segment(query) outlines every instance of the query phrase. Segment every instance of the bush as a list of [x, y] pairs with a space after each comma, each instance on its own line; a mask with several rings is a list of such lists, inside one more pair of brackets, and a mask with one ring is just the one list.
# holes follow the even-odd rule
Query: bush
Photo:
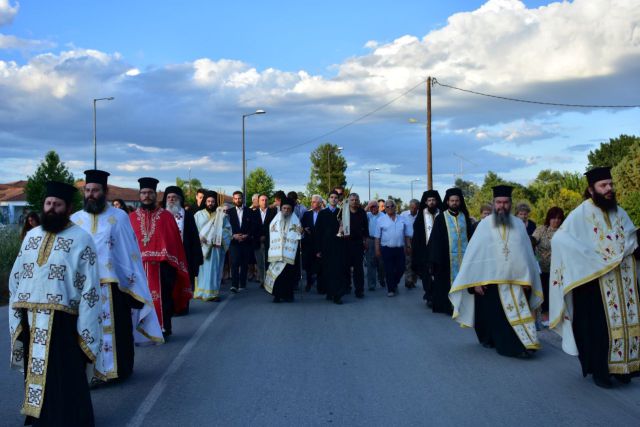
[[8, 286], [9, 275], [19, 251], [21, 243], [19, 229], [12, 227], [2, 227], [0, 230], [0, 305], [7, 304], [9, 295]]

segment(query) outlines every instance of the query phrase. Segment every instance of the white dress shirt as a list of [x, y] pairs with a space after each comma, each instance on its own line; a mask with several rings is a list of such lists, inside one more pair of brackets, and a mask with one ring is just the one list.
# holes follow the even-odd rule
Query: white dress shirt
[[243, 208], [241, 207], [236, 207], [236, 209], [239, 221], [239, 226], [242, 227], [243, 212]]

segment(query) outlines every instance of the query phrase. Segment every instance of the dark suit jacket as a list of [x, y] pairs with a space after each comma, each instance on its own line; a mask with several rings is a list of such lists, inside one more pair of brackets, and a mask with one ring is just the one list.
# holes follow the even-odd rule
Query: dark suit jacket
[[193, 214], [189, 211], [185, 210], [183, 237], [183, 244], [187, 260], [190, 277], [192, 281], [198, 274], [200, 265], [203, 263], [203, 257], [198, 230], [195, 221]]
[[240, 242], [236, 240], [231, 240], [231, 245], [252, 245], [255, 226], [254, 224], [255, 218], [253, 211], [247, 207], [243, 207], [242, 226], [240, 223], [236, 208], [235, 206], [227, 210], [227, 213], [233, 234], [248, 234], [249, 238], [243, 242]]
[[[311, 262], [315, 261], [316, 257], [316, 240], [315, 242], [316, 234], [316, 227], [313, 221], [313, 210], [309, 210], [304, 212], [301, 219], [301, 226], [305, 229], [302, 240], [302, 249], [303, 261], [305, 265], [305, 268], [308, 268]], [[310, 229], [310, 234], [305, 230], [308, 228]], [[316, 225], [319, 217], [319, 212], [316, 221]]]

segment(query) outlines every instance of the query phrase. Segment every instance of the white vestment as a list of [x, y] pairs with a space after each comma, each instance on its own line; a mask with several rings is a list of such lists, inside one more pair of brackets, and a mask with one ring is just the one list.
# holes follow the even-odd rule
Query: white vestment
[[273, 293], [273, 287], [277, 278], [284, 269], [286, 264], [294, 265], [297, 252], [298, 243], [302, 236], [302, 229], [300, 221], [296, 215], [291, 215], [285, 219], [280, 211], [269, 224], [269, 244], [268, 257], [269, 267], [267, 271], [264, 286], [266, 291], [271, 294]]
[[72, 214], [71, 220], [91, 235], [96, 247], [98, 257], [97, 261], [100, 277], [100, 289], [102, 304], [103, 331], [104, 347], [100, 357], [95, 366], [97, 377], [103, 379], [117, 378], [117, 370], [115, 364], [117, 349], [114, 334], [114, 323], [118, 319], [112, 319], [114, 311], [110, 283], [116, 283], [119, 290], [144, 304], [143, 309], [131, 309], [135, 343], [164, 342], [162, 332], [152, 300], [141, 258], [139, 246], [128, 215], [122, 210], [108, 205], [102, 213], [95, 215], [82, 210]]
[[[523, 222], [515, 216], [510, 215], [511, 227], [494, 226], [492, 214], [481, 221], [467, 247], [461, 266], [450, 291], [449, 298], [454, 308], [453, 318], [463, 326], [473, 327], [475, 315], [474, 296], [467, 291], [468, 288], [487, 285], [497, 285], [503, 309], [507, 319], [525, 348], [530, 349], [539, 348], [534, 319], [531, 312], [541, 305], [543, 297], [538, 265]], [[529, 287], [532, 291], [528, 302], [524, 293], [524, 287]]]
[[627, 213], [619, 206], [616, 212], [605, 213], [589, 199], [585, 201], [570, 213], [551, 240], [550, 295], [550, 326], [563, 336], [562, 346], [564, 351], [577, 356], [578, 351], [572, 329], [573, 303], [572, 291], [579, 286], [595, 280], [599, 281], [609, 332], [610, 351], [609, 356], [609, 372], [614, 373], [628, 373], [628, 369], [635, 370], [640, 366], [640, 333], [638, 291], [638, 267], [633, 255], [638, 245], [635, 227]]
[[218, 297], [220, 288], [226, 251], [228, 250], [231, 240], [231, 228], [227, 214], [223, 213], [223, 208], [218, 208], [214, 213], [210, 213], [205, 209], [200, 210], [194, 216], [200, 237], [206, 239], [206, 243], [202, 243], [202, 247], [204, 258], [204, 263], [200, 266], [198, 276], [196, 280], [194, 295], [194, 299], [211, 300]]
[[[11, 346], [11, 366], [22, 371], [24, 358], [28, 358], [28, 369], [25, 380], [25, 399], [22, 409], [23, 414], [39, 417], [46, 391], [46, 376], [53, 321], [56, 312], [65, 312], [77, 316], [77, 340], [85, 355], [93, 362], [100, 356], [102, 341], [101, 314], [99, 287], [100, 282], [95, 245], [91, 237], [79, 227], [72, 224], [57, 234], [45, 232], [40, 226], [29, 231], [22, 243], [9, 278], [9, 322]], [[22, 309], [25, 309], [30, 331], [29, 354], [25, 354], [23, 344], [18, 338], [22, 330]]]

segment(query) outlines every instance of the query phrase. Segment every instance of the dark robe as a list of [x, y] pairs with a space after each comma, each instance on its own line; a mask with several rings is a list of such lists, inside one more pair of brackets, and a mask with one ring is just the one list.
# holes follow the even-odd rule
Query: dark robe
[[[46, 385], [43, 404], [39, 418], [27, 416], [24, 425], [43, 426], [76, 427], [89, 427], [94, 425], [94, 419], [91, 398], [86, 373], [86, 365], [89, 361], [79, 345], [78, 341], [77, 322], [78, 316], [56, 310], [52, 323], [46, 377]], [[30, 330], [27, 320], [27, 312], [23, 309], [22, 320], [23, 330], [19, 338], [23, 342], [25, 355], [29, 355]], [[28, 357], [24, 357], [24, 365], [25, 378], [28, 370]]]
[[[427, 248], [429, 260], [429, 265], [432, 271], [434, 279], [432, 288], [433, 298], [433, 312], [444, 313], [452, 316], [453, 309], [448, 296], [451, 286], [449, 236], [444, 213], [440, 213], [435, 218], [433, 228]], [[470, 238], [471, 227], [467, 216], [466, 221], [467, 239]]]
[[321, 253], [320, 266], [320, 270], [318, 280], [318, 286], [319, 292], [326, 291], [328, 299], [338, 301], [346, 292], [348, 284], [348, 277], [346, 263], [346, 250], [345, 239], [338, 237], [339, 223], [337, 217], [339, 209], [337, 209], [333, 212], [328, 208], [324, 208], [318, 215], [316, 226], [317, 237], [316, 242], [316, 253]]
[[294, 289], [298, 281], [299, 275], [296, 266], [288, 264], [286, 264], [283, 270], [276, 279], [273, 288], [274, 301], [283, 300], [289, 302], [293, 301], [294, 297]]
[[[183, 242], [192, 291], [194, 290], [195, 284], [195, 279], [198, 274], [200, 265], [202, 265], [204, 260], [198, 231], [193, 214], [189, 211], [185, 210], [183, 237]], [[186, 308], [181, 312], [175, 314], [179, 315], [186, 314], [189, 312], [189, 302], [187, 302]]]
[[110, 283], [111, 288], [113, 315], [112, 321], [113, 331], [113, 335], [115, 342], [115, 347], [117, 352], [116, 357], [117, 374], [119, 380], [125, 379], [132, 374], [134, 366], [134, 346], [133, 327], [131, 313], [131, 309], [142, 309], [145, 304], [138, 301], [125, 292], [120, 291], [116, 283]]
[[411, 267], [414, 272], [419, 275], [422, 282], [424, 292], [423, 299], [429, 302], [433, 301], [433, 290], [432, 277], [429, 266], [429, 256], [426, 238], [424, 215], [423, 211], [419, 210], [413, 225], [412, 250], [412, 263]]
[[504, 312], [498, 291], [498, 286], [493, 284], [485, 287], [484, 295], [480, 296], [475, 293], [473, 288], [469, 288], [469, 292], [474, 294], [475, 317], [474, 324], [474, 328], [479, 341], [483, 346], [488, 347], [495, 348], [498, 353], [504, 356], [514, 357], [525, 353], [526, 349], [517, 336], [513, 328], [508, 321]]

